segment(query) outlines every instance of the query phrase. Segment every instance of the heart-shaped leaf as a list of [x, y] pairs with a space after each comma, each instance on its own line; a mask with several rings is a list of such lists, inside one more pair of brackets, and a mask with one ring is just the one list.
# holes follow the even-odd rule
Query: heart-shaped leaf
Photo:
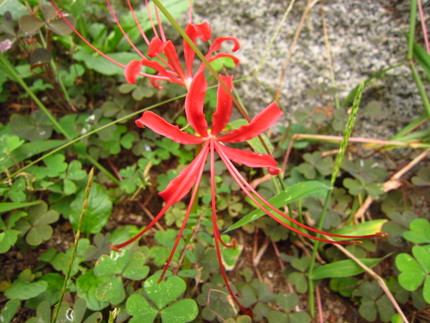
[[69, 163], [69, 164], [67, 172], [67, 178], [71, 179], [69, 180], [74, 180], [76, 181], [81, 180], [86, 178], [87, 174], [84, 169], [83, 171], [81, 162], [77, 160], [74, 160]]
[[11, 247], [16, 243], [17, 239], [18, 236], [21, 232], [17, 230], [6, 230], [8, 231], [1, 232], [0, 235], [0, 253], [4, 253], [8, 252]]
[[47, 204], [43, 202], [34, 206], [29, 209], [28, 216], [19, 220], [17, 224], [16, 228], [20, 230], [24, 233], [28, 232], [26, 238], [27, 243], [33, 246], [36, 246], [47, 240], [52, 236], [53, 230], [49, 224], [56, 222], [59, 218], [59, 214], [53, 210], [48, 210]]
[[401, 253], [396, 257], [395, 262], [397, 267], [401, 272], [398, 278], [401, 286], [407, 290], [412, 291], [416, 290], [422, 283], [426, 274], [423, 269], [414, 258], [410, 255], [405, 253]]
[[165, 308], [161, 312], [161, 317], [163, 322], [180, 323], [193, 321], [197, 316], [198, 312], [198, 308], [196, 302], [191, 299], [183, 299]]
[[129, 262], [126, 266], [122, 274], [125, 277], [134, 280], [142, 280], [148, 275], [149, 271], [149, 267], [144, 265], [146, 262], [146, 258], [144, 254], [140, 252], [134, 252]]
[[18, 25], [19, 23], [19, 28], [25, 33], [32, 33], [36, 31], [45, 24], [44, 23], [44, 22], [38, 18], [32, 15], [23, 15], [19, 20]]
[[124, 300], [126, 296], [124, 287], [122, 279], [118, 276], [114, 276], [107, 280], [97, 288], [95, 295], [99, 301], [109, 301], [111, 304], [116, 305], [120, 303]]
[[419, 218], [412, 221], [409, 226], [410, 230], [403, 233], [403, 237], [407, 240], [412, 242], [416, 244], [426, 243], [430, 243], [430, 224], [428, 220], [424, 218]]
[[144, 295], [151, 299], [158, 309], [162, 309], [168, 304], [172, 302], [182, 295], [185, 292], [186, 286], [185, 282], [180, 277], [176, 276], [172, 276], [165, 280], [158, 282], [160, 275], [157, 274], [150, 277], [145, 281], [144, 286]]
[[88, 270], [76, 280], [76, 282], [78, 292], [78, 296], [85, 299], [87, 303], [88, 308], [94, 311], [100, 310], [108, 306], [110, 304], [107, 302], [98, 300], [96, 296], [97, 289], [105, 282], [110, 279], [105, 277], [99, 277], [95, 276], [93, 270]]
[[158, 314], [158, 310], [151, 306], [147, 300], [142, 296], [138, 294], [132, 294], [127, 300], [126, 304], [126, 308], [128, 313], [134, 317], [130, 321], [130, 323], [152, 323], [155, 319]]

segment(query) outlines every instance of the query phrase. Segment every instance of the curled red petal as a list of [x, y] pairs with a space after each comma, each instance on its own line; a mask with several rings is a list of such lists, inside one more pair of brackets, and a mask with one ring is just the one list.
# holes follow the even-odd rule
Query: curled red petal
[[199, 134], [204, 137], [208, 137], [207, 129], [208, 127], [205, 116], [203, 112], [204, 105], [204, 101], [207, 88], [207, 83], [203, 73], [199, 73], [194, 77], [185, 100], [185, 110], [188, 122], [195, 131]]
[[230, 132], [227, 134], [218, 138], [218, 141], [231, 143], [240, 142], [246, 141], [255, 137], [262, 133], [274, 124], [279, 120], [283, 113], [279, 108], [275, 101], [273, 102], [253, 118], [250, 123]]
[[[201, 38], [205, 42], [211, 38], [211, 30], [208, 22], [204, 22], [201, 24], [188, 24], [186, 28], [185, 32], [195, 45], [197, 38]], [[186, 41], [184, 40], [183, 44], [184, 48], [184, 54], [187, 74], [188, 78], [192, 76], [192, 70], [195, 53]]]
[[124, 70], [124, 74], [127, 82], [130, 84], [135, 84], [136, 82], [137, 74], [138, 76], [141, 71], [142, 67], [142, 63], [141, 60], [133, 60], [127, 64]]
[[151, 85], [155, 87], [156, 89], [161, 90], [164, 88], [154, 79], [152, 77], [150, 80]]
[[159, 116], [154, 113], [150, 111], [145, 111], [141, 117], [135, 121], [136, 125], [141, 128], [147, 127], [155, 132], [172, 140], [178, 143], [185, 144], [199, 144], [203, 142], [203, 140], [201, 137], [197, 137], [191, 134], [181, 131], [178, 126], [174, 126]]
[[157, 37], [153, 37], [150, 42], [148, 52], [148, 56], [152, 58], [157, 56], [164, 51], [164, 50], [166, 43]]
[[[212, 126], [211, 135], [218, 135], [227, 124], [231, 116], [232, 110], [232, 99], [230, 95], [226, 92], [223, 86], [219, 83], [217, 94], [217, 103], [216, 110], [212, 118]], [[225, 84], [231, 93], [233, 86], [233, 76], [229, 76], [219, 75], [221, 79]]]
[[200, 24], [187, 24], [185, 31], [185, 32], [193, 42], [196, 42], [197, 38], [201, 38], [204, 42], [208, 41], [211, 37], [211, 30], [210, 26], [208, 22], [204, 22]]
[[[172, 180], [168, 185], [165, 190], [158, 194], [164, 199], [166, 203], [173, 204], [177, 202], [183, 198], [189, 192], [196, 182], [199, 177], [199, 172], [203, 170], [202, 163], [205, 163], [208, 155], [208, 143], [206, 143], [200, 152], [192, 162], [185, 168], [181, 171], [179, 175]], [[180, 187], [180, 192], [178, 195], [178, 190]]]
[[243, 164], [249, 167], [258, 167], [263, 168], [267, 167], [270, 172], [278, 168], [277, 163], [274, 158], [267, 154], [261, 154], [246, 150], [233, 148], [224, 146], [216, 142], [216, 150], [222, 150], [227, 157], [231, 160], [239, 164]]
[[209, 48], [207, 55], [211, 55], [214, 52], [219, 50], [221, 46], [224, 42], [229, 41], [233, 42], [233, 47], [232, 51], [234, 52], [238, 50], [240, 48], [240, 44], [237, 38], [233, 37], [220, 37], [215, 39]]
[[[163, 41], [156, 37], [151, 40], [149, 47], [148, 57], [156, 57], [162, 53], [166, 56], [169, 68], [175, 72], [177, 77], [178, 77], [182, 80], [181, 84], [184, 84], [186, 78], [182, 67], [175, 47], [172, 41]], [[159, 72], [162, 73], [168, 73], [166, 72]]]

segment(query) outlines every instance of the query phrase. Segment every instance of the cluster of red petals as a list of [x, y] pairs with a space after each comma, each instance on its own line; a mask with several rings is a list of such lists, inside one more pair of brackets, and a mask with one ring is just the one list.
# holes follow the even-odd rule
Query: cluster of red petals
[[[168, 81], [182, 85], [188, 88], [193, 78], [193, 64], [195, 56], [195, 52], [184, 39], [183, 43], [185, 64], [185, 69], [181, 64], [177, 50], [171, 40], [163, 40], [158, 37], [154, 37], [149, 44], [148, 56], [151, 58], [159, 58], [151, 60], [144, 58], [140, 60], [133, 60], [125, 67], [125, 76], [128, 83], [132, 84], [136, 82], [137, 76], [141, 74], [142, 67], [145, 66], [155, 70], [159, 77], [163, 77]], [[233, 42], [233, 52], [237, 51], [240, 47], [238, 40], [233, 37], [221, 37], [215, 39], [209, 48], [205, 56], [206, 60], [210, 62], [222, 57], [228, 57], [232, 59], [237, 67], [239, 61], [234, 55], [225, 53], [216, 53], [224, 42], [229, 41]], [[205, 42], [211, 40], [211, 31], [209, 23], [205, 22], [201, 24], [188, 24], [185, 31], [188, 36], [195, 45], [198, 38]], [[152, 84], [158, 88], [160, 87], [156, 79], [151, 78]], [[204, 67], [201, 63], [195, 74], [199, 74]]]
[[[183, 54], [185, 62], [185, 66], [183, 66], [179, 58], [179, 54], [171, 40], [166, 40], [158, 10], [155, 6], [155, 12], [158, 28], [158, 32], [149, 7], [148, 0], [145, 1], [154, 34], [154, 36], [150, 41], [147, 37], [138, 19], [130, 0], [126, 0], [128, 6], [134, 20], [143, 38], [149, 47], [147, 55], [143, 54], [136, 46], [129, 37], [122, 26], [111, 4], [110, 0], [105, 0], [112, 17], [126, 40], [141, 59], [131, 61], [125, 65], [120, 63], [98, 49], [80, 33], [55, 4], [54, 0], [50, 0], [58, 14], [78, 37], [91, 48], [100, 55], [114, 64], [124, 69], [124, 73], [127, 83], [134, 84], [139, 76], [147, 77], [151, 80], [151, 84], [157, 88], [162, 88], [158, 81], [166, 81], [182, 85], [188, 89], [194, 75], [200, 73], [204, 68], [204, 63], [200, 65], [193, 74], [193, 66], [195, 55], [194, 51], [184, 39], [183, 44]], [[218, 52], [224, 42], [233, 42], [232, 52], [236, 51], [240, 48], [239, 41], [234, 37], [220, 37], [213, 40], [205, 56], [206, 60], [211, 62], [219, 58], [226, 57], [232, 59], [236, 66], [239, 64], [238, 58], [232, 54]], [[195, 45], [200, 38], [203, 42], [208, 42], [211, 38], [211, 30], [207, 21], [200, 24], [188, 23], [186, 27], [185, 32]], [[142, 67], [148, 67], [155, 71], [155, 74], [142, 72]]]
[[[205, 115], [203, 111], [204, 102], [207, 86], [203, 73], [199, 73], [194, 78], [185, 101], [185, 109], [188, 122], [198, 135], [193, 135], [179, 129], [151, 111], [147, 111], [135, 122], [138, 127], [147, 127], [160, 134], [178, 143], [191, 145], [202, 144], [209, 142], [213, 142], [216, 151], [220, 151], [231, 160], [239, 164], [243, 164], [250, 167], [263, 167], [268, 168], [270, 173], [275, 174], [279, 173], [276, 161], [269, 155], [256, 153], [246, 150], [228, 147], [224, 144], [243, 142], [258, 136], [278, 121], [282, 114], [276, 103], [272, 103], [252, 119], [248, 124], [224, 134], [219, 134], [227, 126], [232, 112], [232, 99], [220, 84], [218, 88], [216, 110], [212, 117], [212, 128], [209, 130]], [[191, 172], [194, 163], [201, 162], [198, 157], [180, 173], [178, 177], [174, 179], [160, 195], [168, 202], [177, 190], [177, 184], [185, 180], [188, 186], [175, 199], [174, 203], [183, 198], [195, 184], [196, 174]], [[231, 92], [233, 85], [233, 76], [219, 76]]]

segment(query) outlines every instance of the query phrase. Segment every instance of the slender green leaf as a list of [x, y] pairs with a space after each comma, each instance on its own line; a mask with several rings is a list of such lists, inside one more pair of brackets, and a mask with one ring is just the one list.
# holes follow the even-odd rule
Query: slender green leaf
[[37, 141], [26, 143], [19, 147], [10, 154], [10, 158], [0, 160], [0, 170], [6, 168], [6, 169], [12, 166], [16, 163], [29, 158], [33, 156], [41, 153], [58, 147], [68, 142], [64, 140], [44, 140], [42, 141]]
[[0, 203], [0, 213], [7, 212], [13, 210], [15, 210], [31, 206], [36, 205], [42, 202], [43, 201], [38, 200], [37, 201], [27, 202], [13, 203], [15, 202], [8, 202]]
[[[291, 203], [297, 200], [307, 196], [322, 192], [326, 192], [329, 188], [325, 183], [318, 181], [308, 181], [295, 184], [289, 187], [285, 190], [268, 201], [273, 205], [278, 208]], [[262, 210], [256, 209], [240, 220], [235, 223], [226, 230], [226, 232], [239, 228], [248, 223], [252, 222], [256, 220], [265, 214]]]
[[[381, 219], [379, 220], [374, 220], [354, 225], [348, 225], [341, 228], [332, 232], [333, 233], [343, 235], [355, 235], [357, 236], [374, 234], [376, 232], [380, 232], [383, 224], [387, 222], [387, 220], [385, 219]], [[345, 239], [339, 238], [335, 240], [347, 240]]]
[[430, 55], [423, 47], [418, 44], [414, 42], [413, 46], [413, 50], [414, 56], [423, 69], [429, 78], [430, 76]]
[[[350, 259], [333, 262], [329, 264], [323, 265], [315, 269], [312, 273], [310, 278], [314, 279], [335, 278], [348, 277], [360, 274], [360, 273], [364, 272], [364, 269], [360, 267], [357, 263]], [[373, 267], [377, 265], [383, 258], [363, 258], [359, 260], [369, 267]]]

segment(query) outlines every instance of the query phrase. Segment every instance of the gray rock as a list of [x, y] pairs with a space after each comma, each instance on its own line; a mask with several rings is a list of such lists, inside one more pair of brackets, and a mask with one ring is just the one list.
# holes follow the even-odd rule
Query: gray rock
[[[335, 104], [332, 88], [333, 84], [331, 80], [323, 29], [323, 15], [325, 18], [331, 50], [337, 94], [340, 100], [344, 99], [355, 86], [379, 70], [405, 61], [407, 46], [405, 35], [408, 31], [409, 9], [409, 1], [341, 0], [319, 1], [312, 10], [306, 21], [282, 85], [280, 104], [290, 118], [293, 112], [310, 106], [317, 108]], [[238, 77], [251, 76], [267, 49], [270, 40], [289, 3], [284, 0], [197, 0], [194, 5], [194, 11], [197, 17], [196, 22], [205, 20], [210, 23], [214, 36], [236, 36], [241, 44], [241, 49], [237, 54], [241, 61], [240, 70], [234, 72]], [[421, 101], [411, 75], [409, 68], [406, 66], [395, 69], [390, 77], [375, 81], [367, 88], [363, 97], [363, 106], [372, 101], [378, 103], [382, 110], [370, 117], [360, 115], [354, 135], [365, 135], [369, 137], [390, 137], [423, 112]], [[289, 15], [278, 36], [267, 54], [267, 58], [255, 78], [251, 78], [237, 86], [245, 106], [254, 114], [271, 102], [278, 86], [282, 69], [293, 38], [305, 6], [305, 1], [296, 1], [293, 9]]]

